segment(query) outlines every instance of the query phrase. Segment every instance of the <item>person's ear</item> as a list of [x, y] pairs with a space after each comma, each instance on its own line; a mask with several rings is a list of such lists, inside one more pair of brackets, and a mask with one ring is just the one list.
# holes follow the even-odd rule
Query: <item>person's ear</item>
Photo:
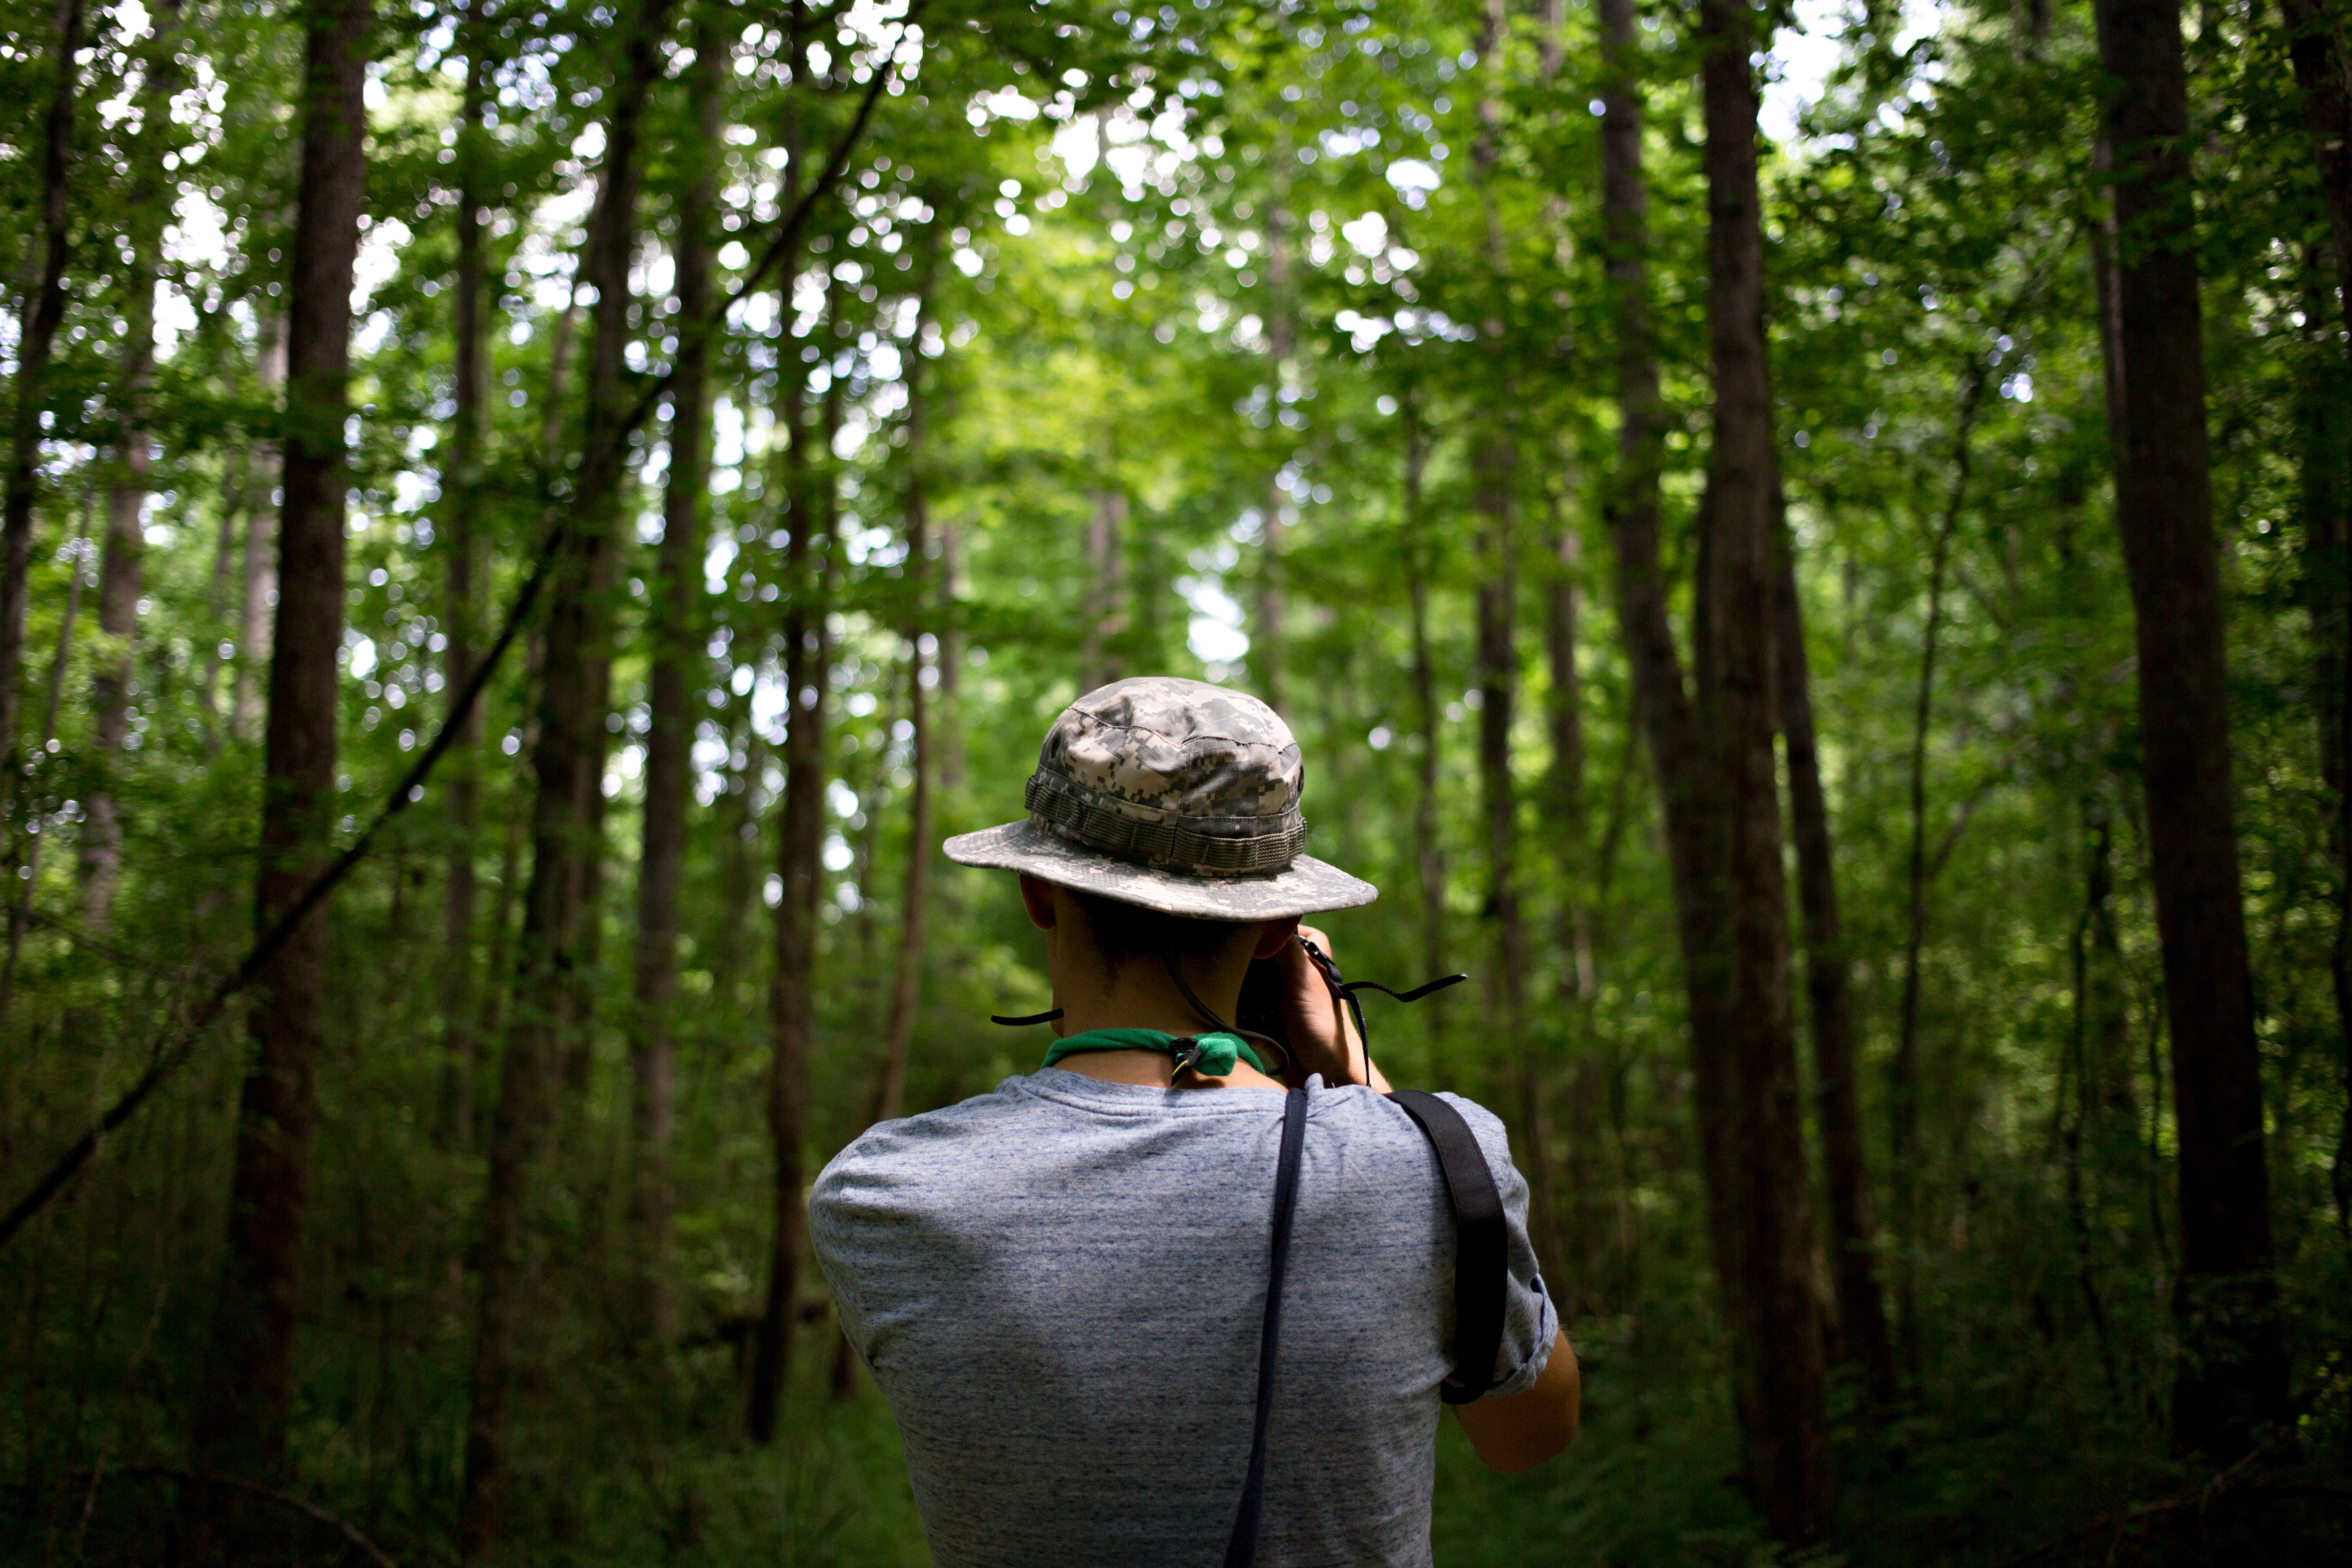
[[1054, 897], [1054, 885], [1027, 873], [1020, 873], [1019, 881], [1023, 900], [1029, 920], [1037, 929], [1049, 931], [1055, 928], [1057, 921]]
[[1254, 960], [1270, 959], [1283, 951], [1292, 941], [1300, 924], [1301, 916], [1290, 916], [1265, 921], [1261, 925], [1252, 956]]

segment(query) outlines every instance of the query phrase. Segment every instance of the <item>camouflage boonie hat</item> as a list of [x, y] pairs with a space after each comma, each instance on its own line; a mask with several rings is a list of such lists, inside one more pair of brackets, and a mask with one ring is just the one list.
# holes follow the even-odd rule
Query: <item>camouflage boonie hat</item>
[[1204, 682], [1171, 677], [1142, 677], [1115, 682], [1082, 697], [1056, 718], [1026, 788], [1027, 819], [947, 840], [943, 852], [958, 864], [1022, 871], [1075, 889], [1172, 914], [1229, 921], [1269, 919], [1363, 905], [1378, 897], [1374, 886], [1299, 852], [1307, 833], [1299, 805], [1304, 776], [1298, 746], [1285, 721], [1260, 700]]

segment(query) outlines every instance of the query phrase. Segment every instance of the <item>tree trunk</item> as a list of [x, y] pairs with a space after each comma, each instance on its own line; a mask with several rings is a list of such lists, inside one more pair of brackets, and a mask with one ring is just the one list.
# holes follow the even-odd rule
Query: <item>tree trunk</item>
[[1087, 531], [1087, 554], [1089, 572], [1085, 607], [1085, 629], [1081, 654], [1080, 691], [1091, 691], [1121, 678], [1122, 662], [1108, 645], [1127, 628], [1124, 544], [1129, 502], [1125, 490], [1107, 487], [1095, 492], [1095, 508]]
[[1908, 763], [1909, 845], [1906, 858], [1906, 928], [1896, 1048], [1891, 1067], [1891, 1169], [1898, 1252], [1897, 1289], [1904, 1362], [1916, 1380], [1921, 1372], [1923, 1349], [1916, 1288], [1916, 1254], [1920, 1239], [1917, 1197], [1920, 1005], [1929, 870], [1926, 815], [1927, 753], [1949, 553], [1971, 467], [1973, 429], [1986, 384], [1986, 362], [1979, 355], [1972, 364], [1959, 415], [1952, 487], [1929, 543], [1927, 619], [1923, 631]]
[[[280, 568], [268, 689], [256, 928], [267, 931], [327, 865], [335, 802], [339, 654], [342, 626], [351, 296], [365, 192], [365, 69], [373, 22], [371, 0], [330, 0], [309, 13], [302, 151], [287, 320], [288, 387], [280, 514]], [[279, 1466], [285, 1440], [300, 1287], [299, 1268], [317, 1111], [316, 1070], [328, 951], [326, 909], [316, 910], [260, 973], [247, 1019], [256, 1056], [243, 1088], [230, 1200], [226, 1277], [194, 1422], [194, 1453], [207, 1470], [268, 1474]]]
[[46, 372], [65, 307], [64, 273], [68, 253], [67, 196], [79, 89], [78, 56], [83, 31], [83, 0], [57, 0], [54, 21], [56, 77], [43, 131], [42, 204], [36, 253], [41, 258], [37, 279], [25, 301], [17, 344], [11, 460], [0, 505], [0, 764], [14, 780], [23, 647], [28, 604], [31, 541], [38, 483], [37, 468]]
[[1898, 1389], [1876, 1265], [1876, 1230], [1870, 1199], [1847, 983], [1849, 966], [1842, 934], [1831, 833], [1811, 703], [1809, 664], [1794, 566], [1794, 543], [1777, 496], [1775, 665], [1804, 933], [1810, 1021], [1814, 1049], [1815, 1104], [1823, 1156], [1842, 1345], [1862, 1366], [1874, 1405], [1890, 1405]]
[[170, 100], [181, 83], [172, 52], [180, 16], [177, 0], [165, 0], [157, 10], [142, 51], [142, 131], [125, 206], [124, 238], [131, 254], [122, 279], [123, 347], [117, 372], [119, 433], [114, 443], [120, 472], [109, 489], [107, 533], [100, 580], [99, 627], [107, 643], [91, 687], [96, 775], [84, 803], [79, 857], [84, 930], [102, 940], [109, 934], [121, 861], [121, 826], [114, 785], [127, 735], [145, 550], [142, 514], [149, 489], [152, 444], [149, 422], [154, 364], [153, 299], [160, 278], [162, 230], [166, 205], [162, 195]]
[[[788, 718], [777, 852], [781, 895], [775, 911], [768, 1007], [771, 1052], [767, 1110], [775, 1168], [766, 1298], [756, 1333], [746, 1425], [756, 1444], [773, 1443], [787, 1377], [807, 1215], [803, 1186], [809, 1060], [815, 1026], [814, 993], [826, 767], [825, 724], [832, 648], [826, 620], [835, 513], [831, 437], [840, 383], [834, 381], [826, 395], [826, 416], [815, 431], [809, 425], [804, 378], [784, 376], [777, 413], [784, 432], [789, 526], [784, 565], [784, 673]], [[785, 121], [788, 162], [782, 205], [796, 200], [803, 155], [797, 116]], [[793, 79], [806, 68], [797, 9], [792, 47]], [[829, 285], [821, 332], [836, 329], [835, 289]], [[794, 278], [798, 258], [787, 256], [779, 275]]]
[[207, 584], [205, 605], [211, 637], [200, 682], [199, 700], [203, 716], [205, 761], [215, 759], [224, 739], [223, 725], [226, 721], [219, 702], [221, 671], [226, 662], [223, 647], [235, 648], [222, 634], [229, 629], [228, 594], [237, 555], [241, 517], [250, 503], [249, 480], [252, 470], [252, 448], [249, 443], [235, 450], [225, 462], [214, 555]]
[[1489, 1004], [1497, 1035], [1514, 1044], [1527, 1170], [1530, 1184], [1530, 1226], [1540, 1256], [1557, 1260], [1558, 1247], [1549, 1180], [1549, 1133], [1541, 1051], [1526, 1018], [1527, 944], [1518, 883], [1516, 789], [1509, 758], [1518, 670], [1517, 638], [1517, 500], [1518, 454], [1508, 405], [1512, 394], [1504, 311], [1507, 261], [1491, 183], [1499, 156], [1500, 100], [1507, 22], [1503, 0], [1488, 0], [1479, 53], [1488, 70], [1473, 156], [1487, 225], [1487, 311], [1481, 329], [1500, 406], [1490, 410], [1470, 458], [1479, 579], [1475, 599], [1480, 726], [1478, 757], [1488, 877], [1486, 915], [1492, 921], [1496, 946]]
[[1756, 91], [1750, 14], [1735, 0], [1701, 0], [1701, 29], [1709, 221], [1709, 333], [1715, 396], [1713, 444], [1706, 479], [1706, 625], [1698, 689], [1712, 773], [1725, 810], [1726, 858], [1719, 876], [1727, 909], [1729, 1016], [1736, 1132], [1741, 1150], [1744, 1288], [1752, 1321], [1734, 1351], [1748, 1409], [1747, 1448], [1749, 1485], [1774, 1538], [1796, 1545], [1822, 1540], [1831, 1528], [1832, 1476], [1824, 1405], [1822, 1345], [1811, 1270], [1812, 1247], [1790, 995], [1788, 905], [1774, 749], [1774, 497], [1777, 486], [1771, 388], [1763, 325], [1762, 237], [1757, 163]]
[[[33, 894], [37, 885], [44, 834], [29, 833], [23, 851], [0, 859], [0, 868], [16, 874], [8, 878], [12, 895], [7, 901], [5, 958], [0, 958], [0, 1039], [5, 1037]], [[61, 625], [47, 679], [44, 721], [35, 746], [44, 754], [56, 733], [64, 684], [84, 587], [86, 546], [79, 538], [69, 543], [70, 571]], [[87, 501], [81, 532], [88, 531]]]
[[[719, 841], [719, 895], [716, 927], [710, 932], [709, 950], [714, 994], [730, 1010], [743, 1000], [740, 988], [749, 966], [754, 901], [760, 886], [759, 823], [753, 802], [763, 768], [765, 743], [751, 716], [749, 687], [741, 696], [730, 696], [724, 724], [729, 740], [729, 763], [713, 814]], [[727, 663], [731, 668], [739, 659], [757, 666], [761, 651], [748, 635], [738, 627], [730, 633]]]
[[2347, 308], [2352, 310], [2352, 81], [2340, 29], [2342, 10], [2326, 0], [2281, 0], [2282, 16], [2290, 36], [2290, 56], [2320, 175], [2319, 184], [2328, 215], [2339, 288]]
[[1551, 682], [1547, 713], [1551, 752], [1551, 810], [1559, 837], [1562, 869], [1558, 940], [1561, 954], [1562, 992], [1575, 1001], [1591, 997], [1596, 985], [1584, 861], [1588, 827], [1585, 798], [1586, 743], [1582, 721], [1583, 698], [1578, 653], [1583, 595], [1577, 576], [1581, 562], [1582, 536], [1573, 521], [1562, 521], [1555, 533], [1551, 576], [1546, 586], [1547, 651]]
[[630, 26], [619, 79], [614, 85], [601, 188], [589, 227], [584, 270], [595, 290], [583, 456], [553, 572], [534, 756], [536, 788], [530, 827], [532, 857], [481, 1225], [479, 1290], [459, 1533], [463, 1561], [485, 1562], [499, 1550], [505, 1508], [507, 1424], [529, 1282], [527, 1236], [537, 1173], [553, 1130], [561, 1070], [583, 1010], [581, 973], [587, 913], [582, 908], [591, 864], [601, 848], [589, 797], [600, 799], [605, 712], [594, 669], [605, 658], [606, 616], [596, 590], [605, 574], [626, 457], [623, 363], [640, 169], [640, 124], [648, 89], [660, 78], [670, 0], [642, 0]]
[[[1435, 542], [1423, 514], [1423, 487], [1429, 446], [1417, 395], [1409, 388], [1404, 398], [1405, 440], [1402, 509], [1408, 560], [1412, 655], [1412, 675], [1418, 710], [1421, 747], [1415, 758], [1414, 849], [1422, 901], [1422, 958], [1425, 977], [1445, 973], [1445, 870], [1438, 819], [1439, 765], [1442, 731], [1428, 623], [1430, 580], [1434, 572]], [[1423, 1003], [1428, 1036], [1433, 1044], [1444, 1037], [1445, 993], [1439, 991]]]
[[2097, 18], [2101, 56], [2116, 88], [2106, 111], [2117, 163], [2116, 216], [2126, 243], [2119, 270], [2123, 390], [2116, 506], [2136, 613], [2143, 778], [2173, 1060], [2182, 1237], [2175, 1309], [2182, 1341], [2171, 1421], [2176, 1446], [2224, 1463], [2238, 1457], [2285, 1404], [2287, 1361], [2277, 1319], [2261, 1078], [2235, 835], [2220, 563], [2211, 516], [2203, 356], [2184, 60], [2178, 7], [2153, 0], [2103, 0]]
[[[444, 469], [445, 629], [444, 689], [449, 704], [457, 704], [474, 671], [481, 598], [482, 541], [478, 537], [483, 453], [487, 432], [487, 372], [482, 310], [486, 159], [484, 118], [491, 69], [484, 0], [468, 0], [457, 39], [468, 60], [458, 131], [459, 193], [455, 216], [457, 257], [452, 317], [454, 402], [449, 459]], [[444, 763], [446, 835], [440, 994], [445, 1066], [444, 1143], [467, 1150], [473, 1144], [473, 1088], [479, 1068], [473, 936], [478, 890], [476, 862], [480, 814], [479, 752], [485, 703], [477, 701], [467, 713]]]
[[[2337, 928], [2331, 958], [2346, 1096], [2332, 1181], [2340, 1230], [2352, 1237], [2352, 813], [2347, 813], [2346, 760], [2352, 752], [2352, 613], [2351, 520], [2346, 515], [2352, 478], [2344, 472], [2341, 379], [2330, 378], [2336, 396], [2324, 392], [2313, 396], [2306, 474], [2326, 473], [2327, 481], [2305, 484], [2305, 536], [2313, 624], [2324, 779], [2336, 802], [2330, 848], [2338, 881]], [[2338, 301], [2337, 322], [2352, 324], [2352, 89], [2344, 42], [2323, 0], [2282, 0], [2293, 64], [2318, 164], [2329, 218]], [[2322, 309], [2306, 309], [2306, 331], [2316, 334], [2330, 314]]]
[[[755, 1352], [748, 1426], [756, 1443], [773, 1442], [790, 1360], [790, 1339], [806, 1227], [804, 1141], [808, 1098], [807, 1068], [814, 1035], [814, 991], [825, 775], [825, 697], [831, 668], [831, 647], [824, 616], [827, 563], [796, 529], [787, 550], [796, 604], [786, 618], [786, 684], [793, 696], [785, 748], [785, 785], [780, 817], [779, 869], [782, 892], [776, 910], [774, 959], [770, 988], [770, 1022], [772, 1048], [768, 1120], [777, 1164], [767, 1293]], [[814, 506], [798, 515], [815, 516]]]
[[951, 518], [940, 525], [939, 620], [935, 723], [938, 785], [942, 795], [950, 796], [962, 786], [964, 768], [960, 682], [964, 649], [959, 606], [961, 595], [961, 531]]
[[[908, 711], [912, 747], [909, 832], [899, 941], [886, 1031], [884, 1071], [875, 1110], [875, 1121], [896, 1120], [900, 1114], [922, 972], [932, 858], [931, 744], [922, 642], [931, 606], [928, 595], [929, 520], [924, 469], [928, 389], [921, 385], [919, 358], [908, 376], [907, 588], [911, 607], [905, 631], [908, 646]], [[911, 341], [921, 342], [919, 324]]]
[[[253, 738], [261, 718], [258, 676], [271, 656], [270, 604], [277, 592], [278, 507], [266, 500], [272, 491], [283, 492], [284, 441], [275, 436], [259, 443], [250, 492], [263, 500], [249, 507], [242, 567], [242, 597], [236, 665], [229, 728], [239, 740]], [[287, 378], [287, 347], [282, 322], [265, 316], [257, 328], [256, 387], [273, 422], [280, 412], [281, 393]]]
[[[1292, 279], [1294, 216], [1288, 205], [1293, 151], [1286, 136], [1278, 135], [1270, 171], [1271, 195], [1265, 207], [1266, 342], [1273, 424], [1269, 427], [1272, 441], [1280, 447], [1284, 430], [1279, 415], [1289, 406], [1280, 396], [1288, 384], [1297, 353], [1296, 296]], [[1288, 521], [1282, 479], [1290, 460], [1287, 452], [1266, 474], [1264, 492], [1260, 576], [1248, 667], [1259, 698], [1280, 713], [1285, 697], [1285, 537]]]
[[[1750, 1333], [1742, 1288], [1741, 1231], [1735, 1207], [1738, 1167], [1731, 1137], [1727, 1075], [1729, 977], [1720, 957], [1727, 932], [1713, 883], [1724, 852], [1683, 664], [1674, 640], [1659, 552], [1663, 409], [1659, 369], [1647, 300], [1646, 180], [1643, 166], [1639, 47], [1633, 0], [1601, 0], [1606, 68], [1602, 86], [1603, 215], [1609, 310], [1616, 323], [1615, 399], [1619, 414], [1618, 460], [1606, 507], [1615, 548], [1618, 617], [1633, 680], [1634, 716], [1659, 781], [1687, 1003], [1696, 1104], [1711, 1254], [1726, 1322], [1737, 1339]], [[1753, 1417], [1743, 1391], [1739, 1413], [1744, 1428]]]
[[711, 225], [727, 49], [710, 24], [698, 18], [694, 88], [700, 110], [698, 145], [680, 157], [694, 173], [679, 201], [674, 250], [679, 342], [672, 405], [664, 529], [653, 585], [649, 723], [646, 738], [631, 1038], [635, 1168], [634, 1201], [642, 1321], [648, 1336], [662, 1343], [675, 1333], [675, 1310], [668, 1286], [669, 1229], [673, 1201], [670, 1171], [675, 1072], [672, 1017], [677, 1006], [677, 889], [685, 855], [695, 718], [692, 709], [706, 640], [700, 607], [709, 468], [708, 334], [695, 329], [709, 314], [712, 294]]

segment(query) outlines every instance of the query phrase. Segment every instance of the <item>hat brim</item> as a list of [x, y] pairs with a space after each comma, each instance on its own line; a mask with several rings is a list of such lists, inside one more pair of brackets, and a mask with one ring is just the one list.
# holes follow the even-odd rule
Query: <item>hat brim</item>
[[1154, 869], [1070, 844], [1026, 819], [948, 839], [942, 847], [948, 859], [961, 865], [1020, 871], [1076, 890], [1174, 915], [1233, 921], [1274, 919], [1363, 906], [1378, 898], [1376, 887], [1328, 864], [1301, 854], [1285, 869], [1273, 875], [1217, 877]]

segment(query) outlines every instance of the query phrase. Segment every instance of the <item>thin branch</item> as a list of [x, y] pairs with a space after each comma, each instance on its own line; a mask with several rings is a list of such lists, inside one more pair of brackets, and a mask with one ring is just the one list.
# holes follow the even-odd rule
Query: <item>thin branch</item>
[[[205, 1031], [222, 1016], [231, 1000], [257, 978], [305, 921], [371, 851], [383, 829], [418, 798], [434, 767], [455, 742], [532, 608], [552, 568], [571, 523], [566, 507], [551, 502], [543, 543], [493, 643], [428, 744], [365, 829], [271, 926], [228, 976], [193, 1011], [177, 1035], [152, 1054], [148, 1068], [100, 1119], [63, 1152], [45, 1175], [0, 1221], [0, 1248], [4, 1248], [95, 1154], [105, 1138], [134, 1115], [157, 1087], [186, 1060]], [[897, 54], [920, 6], [908, 16], [875, 76], [846, 133], [834, 145], [821, 175], [786, 217], [760, 263], [700, 326], [712, 331], [795, 240], [814, 207], [837, 184], [882, 92], [896, 76]], [[675, 378], [675, 366], [645, 392], [618, 437], [643, 422]]]
[[[861, 100], [854, 120], [832, 148], [816, 181], [783, 220], [757, 260], [710, 314], [690, 330], [707, 338], [719, 330], [733, 309], [759, 289], [783, 257], [794, 253], [808, 217], [817, 203], [830, 194], [845, 171], [852, 152], [862, 136], [880, 97], [897, 76], [898, 52], [921, 12], [920, 3], [912, 6]], [[671, 367], [646, 386], [616, 433], [616, 439], [624, 439], [644, 424], [675, 384], [683, 353], [673, 354]]]

